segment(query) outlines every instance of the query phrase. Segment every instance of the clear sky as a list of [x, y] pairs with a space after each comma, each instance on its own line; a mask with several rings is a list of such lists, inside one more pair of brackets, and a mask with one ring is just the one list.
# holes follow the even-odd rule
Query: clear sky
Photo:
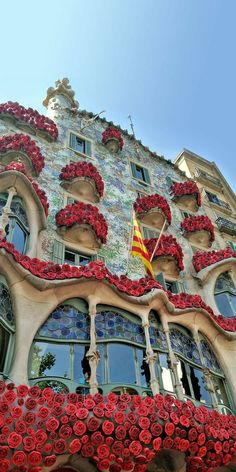
[[169, 159], [174, 159], [183, 147], [187, 148], [211, 161], [215, 161], [235, 191], [236, 187], [235, 144], [236, 137], [235, 124], [236, 94], [236, 0], [43, 0], [36, 2], [29, 0], [1, 2], [1, 101], [12, 100], [46, 113], [41, 104], [49, 86], [53, 86], [57, 78], [68, 77], [81, 107], [93, 112], [106, 111], [104, 116], [125, 128], [129, 128], [128, 115], [132, 115], [136, 136], [153, 150]]

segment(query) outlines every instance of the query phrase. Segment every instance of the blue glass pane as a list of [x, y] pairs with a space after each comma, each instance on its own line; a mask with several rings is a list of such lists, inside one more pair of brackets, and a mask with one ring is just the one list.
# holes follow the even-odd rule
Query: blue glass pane
[[70, 346], [63, 344], [55, 344], [44, 342], [36, 342], [34, 345], [32, 357], [31, 362], [31, 369], [30, 376], [34, 378], [38, 377], [51, 376], [59, 377], [70, 378], [69, 360], [70, 358]]
[[215, 297], [216, 303], [219, 310], [220, 314], [226, 317], [232, 317], [234, 316], [234, 312], [231, 306], [230, 301], [230, 295], [227, 293], [223, 293], [225, 292], [215, 295]]
[[132, 384], [136, 384], [136, 376], [134, 358], [134, 348], [125, 344], [112, 343], [108, 345], [109, 374], [110, 380], [111, 383]]
[[5, 285], [0, 283], [0, 319], [2, 319], [8, 322], [9, 324], [13, 325], [15, 324], [11, 300], [9, 292], [6, 287]]
[[13, 233], [11, 240], [11, 243], [14, 244], [15, 248], [22, 254], [24, 253], [26, 238], [26, 234], [19, 224], [16, 222], [15, 221]]
[[105, 378], [104, 376], [105, 372], [104, 355], [105, 346], [102, 344], [98, 344], [97, 348], [99, 352], [100, 356], [100, 359], [97, 366], [97, 380], [99, 386], [105, 382]]
[[137, 319], [137, 323], [130, 320], [117, 313], [109, 311], [102, 311], [97, 314], [95, 319], [96, 329], [96, 335], [98, 339], [106, 339], [117, 338], [124, 339], [145, 345], [145, 336], [144, 331], [141, 325], [141, 320]]
[[84, 346], [77, 344], [78, 345], [74, 345], [74, 379], [80, 384], [88, 384], [90, 376], [90, 369], [89, 362], [86, 356], [86, 354], [88, 350], [88, 346]]
[[149, 366], [145, 361], [146, 355], [146, 351], [142, 349], [136, 348], [136, 352], [138, 364], [139, 372], [139, 380], [138, 384], [144, 387], [149, 387], [150, 385], [150, 371]]
[[207, 367], [212, 370], [217, 372], [221, 372], [221, 369], [219, 364], [217, 360], [215, 355], [211, 349], [209, 345], [205, 339], [201, 339], [200, 344], [201, 344], [201, 348], [205, 363], [206, 367]]
[[211, 398], [210, 394], [206, 389], [203, 372], [197, 369], [193, 368], [191, 368], [191, 374], [190, 374], [192, 382], [195, 398], [200, 401], [207, 404], [207, 405], [211, 405]]
[[200, 357], [198, 349], [196, 344], [192, 338], [183, 332], [177, 329], [173, 328], [170, 331], [170, 338], [171, 344], [173, 351], [179, 354], [182, 354], [186, 359], [194, 362], [197, 364], [201, 365]]
[[55, 339], [80, 340], [84, 340], [88, 341], [90, 338], [90, 319], [88, 314], [80, 311], [76, 308], [72, 306], [68, 305], [60, 305], [54, 310], [47, 320], [38, 331], [37, 336], [45, 337], [49, 337]]

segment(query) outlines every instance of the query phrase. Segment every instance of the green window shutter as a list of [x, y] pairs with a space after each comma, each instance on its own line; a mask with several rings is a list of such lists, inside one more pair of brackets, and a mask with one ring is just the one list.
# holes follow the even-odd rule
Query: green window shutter
[[76, 135], [72, 133], [70, 133], [70, 147], [74, 149], [76, 149]]
[[174, 293], [184, 293], [186, 292], [185, 283], [183, 282], [178, 282], [180, 281], [176, 282], [176, 292]]
[[235, 252], [236, 252], [236, 246], [233, 242], [229, 242], [229, 245], [231, 249]]
[[130, 160], [131, 170], [133, 177], [136, 177], [136, 165], [131, 161]]
[[161, 272], [155, 276], [155, 280], [159, 282], [163, 287], [164, 288], [166, 289], [166, 286], [164, 276], [162, 272]]
[[61, 242], [57, 240], [54, 241], [53, 249], [53, 253], [52, 258], [53, 262], [59, 264], [63, 264], [64, 260], [64, 244]]
[[85, 154], [89, 156], [91, 156], [91, 142], [86, 140], [85, 141]]
[[143, 168], [145, 180], [146, 183], [150, 184], [151, 183], [150, 180], [149, 173], [147, 169], [145, 168]]
[[169, 187], [171, 187], [171, 186], [173, 183], [172, 179], [168, 176], [166, 178], [166, 182]]
[[103, 262], [105, 265], [105, 257], [101, 255], [97, 254], [96, 254], [92, 256], [92, 261], [96, 261], [99, 260]]

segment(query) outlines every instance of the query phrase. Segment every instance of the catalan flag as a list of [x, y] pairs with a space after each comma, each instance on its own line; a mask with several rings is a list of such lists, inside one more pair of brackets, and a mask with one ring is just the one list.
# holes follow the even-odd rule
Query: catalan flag
[[135, 213], [133, 216], [133, 235], [131, 251], [131, 255], [139, 257], [143, 263], [146, 271], [149, 276], [150, 277], [154, 278], [154, 273], [151, 264], [150, 259], [147, 248], [144, 244], [142, 236], [136, 217]]

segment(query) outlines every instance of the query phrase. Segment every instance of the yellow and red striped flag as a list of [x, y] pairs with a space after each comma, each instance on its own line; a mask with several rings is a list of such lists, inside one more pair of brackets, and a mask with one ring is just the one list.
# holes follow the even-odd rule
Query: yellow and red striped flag
[[149, 276], [150, 277], [154, 278], [154, 274], [150, 260], [150, 259], [147, 248], [144, 244], [142, 236], [136, 217], [135, 213], [133, 216], [133, 236], [131, 250], [131, 255], [139, 257], [143, 263], [145, 267], [146, 272]]

